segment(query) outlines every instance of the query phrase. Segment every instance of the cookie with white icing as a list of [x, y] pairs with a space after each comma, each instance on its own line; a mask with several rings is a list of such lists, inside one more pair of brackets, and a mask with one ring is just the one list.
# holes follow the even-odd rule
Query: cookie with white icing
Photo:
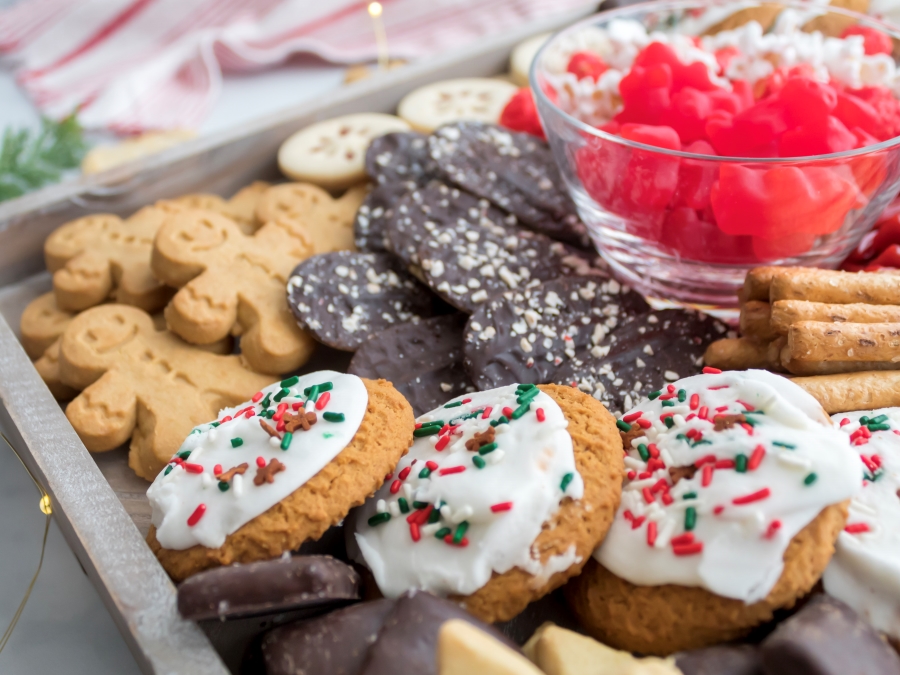
[[298, 548], [304, 541], [318, 539], [330, 526], [337, 523], [375, 491], [410, 445], [414, 423], [410, 405], [388, 382], [367, 380], [329, 370], [289, 378], [264, 388], [245, 404], [221, 411], [218, 420], [196, 427], [147, 492], [153, 511], [148, 542], [165, 569], [176, 582], [210, 567], [272, 558]]
[[382, 593], [393, 598], [414, 587], [458, 600], [468, 611], [486, 622], [507, 620], [581, 571], [595, 545], [604, 538], [619, 500], [623, 470], [621, 448], [613, 418], [599, 402], [573, 388], [550, 385], [539, 387], [527, 383], [463, 395], [418, 419], [413, 447], [381, 489], [352, 518], [356, 542]]
[[567, 587], [567, 599], [589, 633], [611, 646], [649, 654], [665, 654], [738, 638], [757, 624], [770, 620], [775, 609], [791, 606], [814, 586], [831, 557], [835, 541], [846, 520], [846, 501], [860, 490], [858, 461], [845, 436], [833, 428], [817, 401], [788, 380], [763, 371], [721, 372], [707, 368], [704, 374], [680, 380], [658, 390], [618, 421], [626, 448], [626, 475], [621, 504], [612, 526], [584, 574]]
[[862, 476], [863, 488], [850, 502], [848, 524], [838, 538], [835, 554], [822, 577], [826, 592], [847, 604], [896, 644], [900, 642], [900, 407], [835, 414], [832, 418], [841, 431], [848, 434], [851, 444], [859, 455], [860, 463], [858, 469]]

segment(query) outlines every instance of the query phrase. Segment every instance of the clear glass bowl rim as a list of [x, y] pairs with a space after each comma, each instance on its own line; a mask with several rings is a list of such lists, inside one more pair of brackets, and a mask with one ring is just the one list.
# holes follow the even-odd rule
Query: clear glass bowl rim
[[[570, 125], [589, 135], [630, 148], [663, 155], [700, 161], [748, 164], [798, 164], [822, 163], [868, 155], [900, 145], [900, 135], [877, 144], [844, 152], [800, 157], [748, 158], [699, 154], [662, 148], [628, 140], [614, 134], [608, 133], [579, 120], [563, 110], [552, 101], [537, 84], [538, 67], [546, 50], [565, 35], [602, 20], [606, 22], [618, 18], [630, 18], [637, 13], [652, 11], [718, 7], [734, 4], [743, 10], [745, 3], [735, 0], [651, 0], [651, 1], [599, 12], [565, 28], [551, 36], [535, 55], [530, 68], [529, 81], [533, 95], [559, 115]], [[900, 31], [874, 17], [838, 7], [799, 0], [779, 0], [778, 4], [785, 8], [825, 11], [844, 15], [854, 19], [860, 24], [870, 26], [886, 34], [894, 40], [900, 40]], [[755, 0], [757, 4], [764, 4], [762, 0]]]

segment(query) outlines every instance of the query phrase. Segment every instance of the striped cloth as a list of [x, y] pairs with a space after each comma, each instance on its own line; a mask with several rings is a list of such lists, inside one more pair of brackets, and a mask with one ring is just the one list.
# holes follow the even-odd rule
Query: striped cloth
[[[26, 0], [0, 12], [0, 52], [33, 102], [45, 114], [58, 119], [79, 108], [79, 119], [87, 128], [106, 128], [122, 133], [137, 133], [149, 129], [196, 128], [209, 113], [221, 90], [223, 72], [249, 72], [271, 67], [302, 51], [340, 64], [375, 60], [377, 53], [372, 23], [366, 11], [367, 3], [356, 0]], [[382, 0], [384, 21], [392, 58], [414, 59], [461, 47], [483, 36], [499, 33], [524, 22], [590, 4], [584, 0]]]

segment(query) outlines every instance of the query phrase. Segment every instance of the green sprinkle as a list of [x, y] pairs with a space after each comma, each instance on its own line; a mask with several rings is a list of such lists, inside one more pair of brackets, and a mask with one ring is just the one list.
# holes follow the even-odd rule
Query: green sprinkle
[[868, 416], [861, 416], [858, 421], [859, 421], [860, 425], [864, 425], [868, 424], [869, 420]]
[[452, 540], [453, 544], [459, 544], [464, 537], [469, 525], [468, 521], [463, 521], [458, 524]]
[[369, 526], [376, 526], [380, 524], [388, 522], [391, 518], [391, 514], [387, 512], [378, 513], [369, 518], [368, 521]]
[[880, 424], [868, 423], [867, 428], [871, 431], [883, 431], [890, 430], [890, 425], [886, 424]]
[[323, 418], [327, 421], [337, 423], [345, 421], [345, 416], [343, 413], [335, 412], [323, 412]]
[[313, 389], [318, 389], [318, 393], [322, 393], [333, 390], [333, 384], [331, 381], [327, 381], [304, 389], [303, 395], [310, 396]]
[[804, 484], [808, 486], [813, 484], [817, 479], [817, 474], [815, 473], [809, 473], [804, 479]]
[[414, 437], [420, 438], [438, 434], [441, 428], [440, 426], [423, 426], [418, 429], [415, 429], [413, 433]]
[[201, 433], [201, 430], [197, 428], [196, 428], [192, 430], [189, 435], [198, 434], [196, 433]]
[[457, 402], [452, 402], [444, 405], [443, 407], [446, 408], [452, 408], [459, 407], [463, 404], [462, 403], [461, 401], [455, 401]]
[[534, 399], [540, 392], [536, 387], [531, 389], [524, 391], [517, 397], [517, 403], [523, 404]]
[[440, 513], [439, 506], [436, 506], [432, 511], [428, 518], [427, 523], [430, 524], [437, 523], [440, 519], [441, 515]]
[[647, 445], [642, 443], [637, 446], [638, 451], [642, 460], [644, 461], [648, 461], [650, 457], [649, 451]]
[[690, 492], [686, 493], [682, 496], [683, 500], [694, 499], [698, 498], [697, 497], [697, 493], [695, 492]]
[[173, 466], [172, 465], [168, 465], [170, 466], [167, 466], [163, 473], [163, 475], [167, 475], [173, 470]]
[[748, 459], [745, 454], [738, 454], [735, 458], [735, 470], [740, 473], [746, 472]]
[[693, 530], [696, 524], [696, 511], [694, 507], [688, 507], [685, 512], [685, 518], [684, 527], [687, 532]]
[[664, 422], [667, 428], [671, 429], [674, 425], [674, 420], [672, 416], [668, 416], [664, 418]]
[[661, 403], [663, 407], [673, 407], [677, 404], [673, 401], [669, 399], [670, 400], [663, 400]]
[[211, 424], [209, 425], [214, 428], [220, 426], [220, 423], [217, 421], [209, 423]]
[[282, 388], [273, 398], [274, 402], [279, 402], [289, 394], [290, 394], [290, 390], [286, 388]]
[[690, 444], [690, 440], [685, 434], [681, 433], [676, 435], [676, 439], [678, 440], [682, 440], [687, 443]]
[[870, 420], [869, 419], [869, 424], [881, 424], [887, 422], [888, 418], [887, 414], [882, 414]]
[[519, 406], [512, 414], [512, 419], [516, 420], [520, 418], [528, 412], [529, 412], [531, 403], [528, 401]]
[[322, 434], [322, 436], [323, 438], [328, 439], [334, 437], [334, 434], [333, 434], [329, 432], [326, 432]]
[[443, 527], [436, 531], [434, 536], [438, 539], [443, 539], [447, 536], [451, 534], [452, 530], [448, 527]]
[[292, 386], [297, 384], [299, 380], [299, 376], [293, 376], [281, 381], [280, 386], [283, 388], [288, 388]]
[[649, 400], [654, 400], [660, 396], [662, 392], [660, 391], [662, 390], [658, 390], [651, 392], [648, 396]]
[[431, 470], [427, 467], [426, 467], [422, 469], [418, 475], [420, 479], [428, 478], [431, 474]]
[[700, 439], [702, 440], [697, 441], [692, 444], [692, 447], [697, 447], [698, 445], [707, 444], [712, 444], [712, 442], [704, 439]]
[[271, 392], [267, 392], [260, 404], [263, 409], [268, 408], [270, 404], [271, 398]]
[[677, 398], [679, 402], [685, 402], [687, 395], [687, 394], [686, 390], [682, 389], [680, 389], [677, 393]]
[[485, 461], [480, 455], [476, 455], [471, 458], [473, 463], [478, 469], [482, 469], [486, 465]]
[[501, 415], [498, 419], [490, 422], [490, 425], [495, 427], [501, 424], [509, 424], [509, 419], [505, 415]]
[[574, 473], [569, 472], [565, 474], [562, 479], [560, 487], [561, 491], [565, 493], [567, 488], [574, 478]]
[[183, 460], [187, 460], [190, 456], [191, 455], [191, 451], [190, 450], [186, 450], [181, 452], [177, 453], [177, 456]]
[[752, 427], [754, 427], [758, 422], [758, 421], [752, 418], [748, 418], [745, 414], [744, 422]]
[[225, 492], [230, 488], [229, 483], [228, 483], [224, 481], [219, 481], [218, 483], [218, 487], [221, 492]]
[[490, 453], [497, 449], [497, 442], [493, 442], [483, 446], [479, 448], [478, 453], [483, 456]]
[[628, 433], [631, 429], [631, 425], [621, 420], [617, 420], [616, 425], [621, 432]]
[[265, 411], [264, 415], [268, 418], [266, 419], [272, 419], [275, 413], [275, 410], [270, 409], [266, 411]]
[[410, 511], [409, 502], [403, 497], [398, 498], [398, 503], [399, 509], [402, 514], [406, 514]]
[[765, 415], [765, 412], [762, 410], [754, 410], [750, 411], [744, 411], [743, 415]]
[[243, 439], [239, 437], [235, 437], [230, 440], [231, 445], [234, 449], [243, 445]]
[[536, 388], [536, 385], [532, 383], [520, 383], [517, 387], [518, 392], [519, 391], [523, 391], [532, 389]]
[[796, 447], [795, 445], [783, 442], [775, 441], [771, 442], [775, 446], [782, 447], [788, 449], [795, 449]]
[[[319, 385], [315, 385], [304, 391], [304, 393], [307, 397], [307, 401], [316, 401], [320, 393]], [[278, 399], [277, 395], [275, 400], [279, 400]]]
[[417, 510], [422, 510], [428, 507], [429, 506], [429, 502], [414, 501], [413, 503], [413, 507]]
[[280, 445], [281, 449], [285, 451], [288, 449], [291, 443], [293, 435], [291, 432], [285, 432]]

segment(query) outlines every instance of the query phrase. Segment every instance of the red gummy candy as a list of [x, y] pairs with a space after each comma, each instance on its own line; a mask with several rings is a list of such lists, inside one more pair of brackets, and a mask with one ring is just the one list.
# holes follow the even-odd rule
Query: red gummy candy
[[615, 118], [621, 123], [659, 124], [664, 122], [671, 109], [670, 91], [672, 84], [672, 69], [665, 63], [648, 67], [634, 67], [620, 82], [619, 88], [623, 103], [623, 109]]
[[714, 52], [715, 57], [719, 68], [719, 75], [723, 74], [731, 60], [740, 54], [740, 52], [735, 46], [728, 46]]
[[619, 135], [625, 139], [644, 144], [676, 151], [681, 150], [681, 141], [676, 131], [670, 127], [629, 123], [621, 125], [619, 131]]
[[817, 126], [802, 125], [787, 131], [781, 136], [779, 144], [779, 156], [784, 157], [801, 157], [842, 152], [853, 149], [857, 146], [857, 137], [847, 129], [839, 119], [833, 116], [827, 116], [824, 129]]
[[726, 235], [715, 224], [704, 218], [695, 210], [687, 207], [678, 207], [669, 212], [663, 225], [660, 243], [685, 259], [723, 264], [743, 264], [755, 262], [748, 237], [738, 237]]
[[889, 36], [882, 32], [872, 27], [859, 25], [853, 25], [844, 30], [840, 37], [843, 39], [855, 35], [863, 36], [864, 40], [864, 47], [866, 55], [883, 54], [891, 54], [893, 50], [892, 42]]
[[867, 134], [881, 140], [887, 140], [886, 130], [881, 122], [879, 114], [874, 107], [864, 100], [848, 92], [839, 92], [837, 96], [836, 106], [833, 113], [849, 129], [859, 128]]
[[900, 245], [894, 244], [884, 249], [865, 269], [868, 271], [876, 271], [883, 268], [900, 268]]
[[541, 138], [546, 139], [530, 88], [526, 87], [516, 92], [505, 106], [499, 118], [499, 124], [514, 131], [525, 132]]
[[805, 125], [809, 127], [824, 126], [828, 117], [836, 107], [838, 96], [833, 87], [826, 83], [822, 83], [806, 77], [792, 77], [787, 80], [779, 93], [779, 97], [793, 124], [798, 125]]
[[[701, 211], [706, 210], [709, 206], [710, 192], [718, 174], [718, 168], [717, 163], [705, 160], [682, 159], [679, 171], [678, 181], [672, 204], [678, 207], [687, 207]], [[696, 154], [715, 156], [715, 152], [711, 145], [705, 141], [699, 140], [684, 147], [684, 151]]]
[[670, 46], [659, 42], [653, 42], [638, 54], [633, 63], [633, 67], [650, 67], [664, 64], [668, 66], [672, 75], [672, 89], [677, 91], [686, 86], [690, 86], [701, 91], [709, 91], [719, 88], [710, 79], [709, 72], [705, 64], [701, 62], [696, 62], [689, 64], [684, 64]]
[[570, 59], [566, 68], [567, 72], [574, 74], [580, 80], [589, 77], [596, 82], [602, 74], [609, 69], [609, 65], [604, 62], [597, 54], [589, 51], [580, 51], [573, 54]]

